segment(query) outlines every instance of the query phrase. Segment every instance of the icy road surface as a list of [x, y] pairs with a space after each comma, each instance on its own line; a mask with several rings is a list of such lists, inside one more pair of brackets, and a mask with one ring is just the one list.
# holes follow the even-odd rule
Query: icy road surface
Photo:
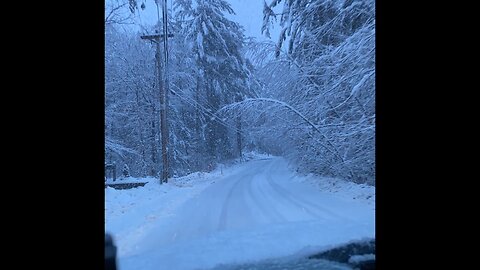
[[[363, 201], [350, 199], [316, 189], [311, 185], [297, 181], [293, 181], [295, 174], [289, 170], [285, 161], [281, 158], [251, 161], [237, 166], [228, 173], [213, 180], [177, 207], [171, 214], [162, 216], [151, 221], [149, 226], [144, 226], [140, 235], [133, 241], [127, 241], [117, 229], [111, 228], [118, 238], [119, 254], [119, 270], [188, 269], [206, 269], [221, 266], [303, 254], [316, 250], [320, 250], [353, 240], [375, 237], [375, 215], [374, 206]], [[157, 201], [152, 201], [150, 206], [139, 207], [138, 211], [151, 211], [150, 215], [155, 218], [155, 209], [162, 209], [161, 195]], [[124, 217], [124, 223], [135, 222], [133, 213], [130, 219]]]

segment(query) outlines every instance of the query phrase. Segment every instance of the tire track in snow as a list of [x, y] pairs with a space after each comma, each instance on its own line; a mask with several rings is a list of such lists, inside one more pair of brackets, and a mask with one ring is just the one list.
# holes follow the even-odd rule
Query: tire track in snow
[[230, 189], [226, 198], [222, 206], [221, 215], [220, 213], [218, 228], [217, 226], [217, 230], [225, 230], [226, 228], [226, 224], [227, 220], [228, 210], [230, 203], [232, 200], [232, 195], [238, 185], [242, 182], [240, 178]]
[[[254, 181], [255, 178], [253, 176], [249, 182], [249, 184], [247, 190], [247, 192], [252, 200], [253, 200], [255, 204], [266, 217], [267, 215], [269, 219], [276, 222], [285, 222], [287, 221], [285, 217], [278, 212], [278, 210], [273, 206], [267, 209], [267, 207], [259, 200], [257, 195], [255, 195], [253, 189]], [[264, 195], [263, 198], [265, 198], [265, 192], [260, 192]]]
[[[229, 209], [230, 210], [232, 210], [232, 203], [235, 202], [234, 195], [233, 197], [234, 192], [244, 192], [246, 188], [242, 189], [241, 186], [246, 184], [245, 183], [245, 178], [252, 178], [256, 174], [249, 171], [248, 170], [246, 174], [240, 174], [235, 177], [239, 179], [230, 187], [230, 188], [226, 197], [222, 205], [222, 207], [219, 218], [219, 222], [217, 228], [217, 230], [225, 230], [227, 226], [228, 216]], [[244, 199], [243, 205], [247, 206], [247, 204], [245, 200]], [[257, 170], [251, 170], [255, 172]], [[244, 197], [242, 196], [238, 196], [242, 198]], [[246, 208], [245, 206], [245, 211], [247, 208], [247, 207]]]
[[[306, 200], [298, 196], [296, 196], [279, 185], [274, 181], [270, 173], [267, 173], [266, 176], [268, 184], [272, 187], [272, 189], [279, 193], [280, 197], [285, 199], [300, 208], [304, 209], [304, 211], [317, 218], [324, 219], [326, 215], [320, 215], [319, 213], [326, 214], [331, 217], [337, 219], [349, 220], [349, 222], [353, 221], [348, 218], [339, 215], [323, 207]], [[274, 163], [272, 162], [269, 167], [269, 171], [271, 172], [273, 167]]]
[[[259, 221], [252, 216], [252, 211], [249, 209], [259, 209], [262, 216], [266, 218], [268, 223], [286, 222], [287, 220], [272, 204], [265, 201], [265, 192], [259, 190], [259, 192], [255, 192], [255, 176], [257, 176], [259, 170], [264, 170], [265, 165], [262, 161], [255, 168], [251, 168], [246, 174], [235, 176], [239, 179], [230, 187], [221, 209], [217, 230], [223, 230], [227, 229], [227, 223], [232, 222], [229, 212], [233, 212], [235, 203], [238, 207], [242, 209], [242, 213], [235, 212], [236, 215], [241, 215], [243, 219], [242, 222], [252, 223], [258, 223]], [[253, 205], [248, 204], [247, 196], [253, 204]], [[259, 193], [264, 196], [259, 197]], [[233, 196], [238, 193], [239, 196]], [[239, 197], [241, 201], [237, 201]]]

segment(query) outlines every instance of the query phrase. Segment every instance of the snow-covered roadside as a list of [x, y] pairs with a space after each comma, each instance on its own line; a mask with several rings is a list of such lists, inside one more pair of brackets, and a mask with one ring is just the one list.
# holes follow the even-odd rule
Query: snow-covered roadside
[[375, 187], [365, 184], [358, 184], [341, 179], [335, 178], [316, 176], [312, 174], [309, 174], [305, 176], [295, 175], [291, 180], [297, 182], [306, 183], [312, 186], [322, 192], [327, 193], [333, 194], [337, 197], [347, 200], [362, 202], [371, 205], [375, 210]]
[[160, 185], [157, 178], [131, 178], [120, 181], [114, 183], [129, 182], [147, 182], [146, 186], [131, 189], [117, 190], [108, 186], [105, 190], [105, 231], [111, 233], [118, 248], [119, 256], [130, 251], [130, 248], [135, 248], [135, 242], [141, 239], [144, 235], [155, 222], [155, 221], [172, 215], [179, 206], [203, 190], [221, 176], [224, 176], [231, 171], [224, 172], [224, 167], [220, 166], [215, 170], [209, 173], [199, 172], [193, 173], [183, 177], [175, 178], [170, 179], [168, 183]]

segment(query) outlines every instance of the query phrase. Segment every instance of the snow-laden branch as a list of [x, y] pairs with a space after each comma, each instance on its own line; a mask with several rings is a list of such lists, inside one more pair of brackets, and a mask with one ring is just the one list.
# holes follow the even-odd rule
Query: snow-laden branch
[[308, 124], [313, 127], [313, 128], [320, 133], [322, 132], [317, 128], [317, 126], [301, 113], [299, 111], [288, 104], [282, 101], [277, 100], [269, 98], [248, 98], [242, 101], [230, 104], [221, 108], [218, 112], [219, 113], [220, 113], [227, 110], [253, 102], [267, 102], [274, 103], [283, 107], [289, 110], [301, 118]]
[[132, 19], [132, 15], [124, 11], [127, 8], [128, 2], [119, 0], [116, 1], [109, 1], [112, 3], [106, 4], [105, 9], [105, 25], [118, 24], [133, 24]]
[[277, 100], [269, 98], [249, 98], [242, 101], [230, 104], [221, 108], [217, 113], [221, 113], [228, 110], [234, 109], [250, 103], [263, 102], [267, 102], [276, 104], [288, 110], [298, 116], [303, 120], [322, 136], [325, 140], [331, 147], [328, 147], [322, 143], [317, 141], [320, 145], [335, 155], [339, 159], [344, 163], [345, 162], [344, 158], [340, 155], [338, 151], [330, 141], [320, 129], [316, 125], [300, 112], [296, 109], [290, 105], [282, 101]]
[[138, 155], [140, 154], [138, 152], [134, 150], [124, 146], [118, 142], [112, 139], [108, 138], [106, 138], [105, 141], [105, 149], [107, 149], [123, 157], [124, 155], [122, 154], [127, 153]]

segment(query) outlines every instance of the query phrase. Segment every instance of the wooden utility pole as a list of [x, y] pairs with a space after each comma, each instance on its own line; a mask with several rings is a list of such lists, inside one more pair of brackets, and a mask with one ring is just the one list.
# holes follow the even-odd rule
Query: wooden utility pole
[[[155, 34], [151, 35], [144, 35], [140, 38], [156, 43], [156, 51], [155, 55], [157, 72], [157, 84], [159, 89], [160, 97], [160, 125], [161, 137], [162, 159], [163, 166], [161, 178], [159, 183], [168, 182], [168, 172], [169, 168], [168, 155], [168, 138], [167, 117], [166, 113], [168, 105], [167, 102], [167, 96], [164, 82], [165, 78], [162, 78], [162, 72], [161, 49], [160, 44], [163, 40], [165, 36], [162, 34]], [[173, 37], [173, 34], [168, 34], [167, 37]]]
[[[169, 84], [168, 81], [168, 38], [173, 36], [173, 34], [168, 34], [168, 29], [167, 25], [168, 21], [167, 16], [167, 0], [161, 0], [162, 10], [162, 23], [163, 29], [152, 35], [145, 35], [141, 36], [141, 39], [145, 39], [150, 41], [156, 43], [156, 54], [155, 52], [158, 84], [160, 96], [160, 124], [162, 156], [163, 168], [160, 183], [168, 182], [169, 172], [169, 164], [168, 129], [167, 117]], [[160, 21], [159, 0], [155, 1], [157, 9], [157, 24], [160, 29]], [[162, 40], [164, 47], [164, 59], [163, 74], [162, 71], [162, 64], [160, 43]], [[158, 33], [163, 32], [163, 35]]]

